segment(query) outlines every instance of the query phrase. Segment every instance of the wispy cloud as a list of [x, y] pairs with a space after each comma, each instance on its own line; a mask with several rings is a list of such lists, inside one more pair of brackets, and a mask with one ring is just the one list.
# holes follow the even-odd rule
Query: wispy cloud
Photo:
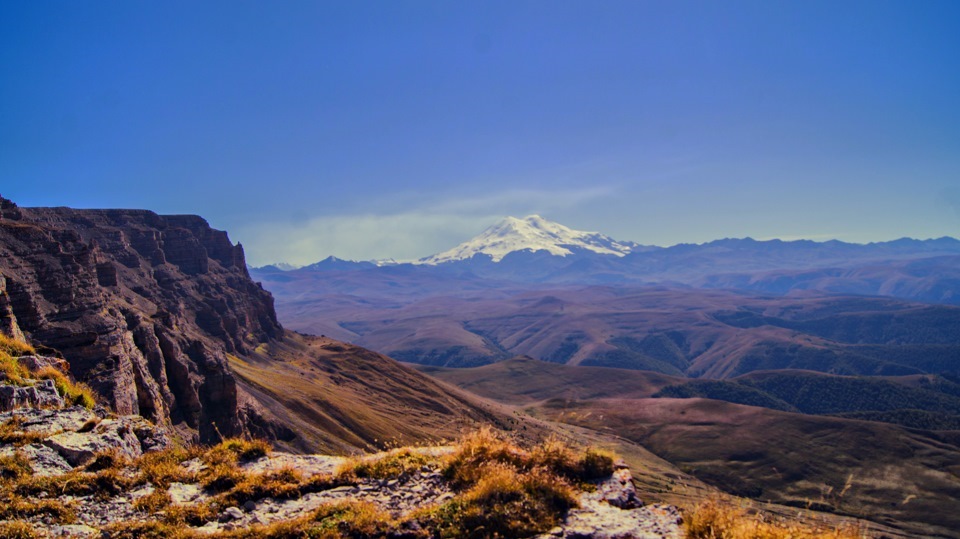
[[320, 215], [297, 222], [286, 220], [267, 222], [250, 222], [235, 228], [231, 234], [244, 244], [251, 265], [261, 265], [280, 261], [296, 264], [309, 264], [331, 255], [346, 259], [365, 260], [377, 258], [416, 259], [447, 249], [477, 234], [504, 216], [537, 213], [556, 218], [555, 214], [593, 200], [614, 195], [614, 189], [600, 186], [579, 189], [541, 190], [520, 189], [472, 196], [439, 197], [410, 194], [372, 202], [376, 212], [330, 215]]

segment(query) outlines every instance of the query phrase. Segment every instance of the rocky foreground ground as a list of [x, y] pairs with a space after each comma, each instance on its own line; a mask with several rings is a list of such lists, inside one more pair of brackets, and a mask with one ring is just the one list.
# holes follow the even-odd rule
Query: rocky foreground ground
[[[401, 449], [360, 457], [301, 455], [273, 452], [264, 444], [234, 440], [212, 448], [176, 449], [167, 431], [138, 416], [116, 416], [99, 407], [67, 406], [49, 379], [0, 386], [0, 444], [0, 535], [33, 537], [160, 537], [172, 534], [235, 537], [277, 536], [276, 527], [303, 520], [350, 535], [362, 528], [376, 536], [415, 538], [457, 534], [456, 526], [480, 523], [478, 528], [461, 530], [464, 537], [484, 537], [483, 526], [494, 526], [485, 511], [508, 511], [540, 503], [542, 498], [563, 498], [567, 488], [573, 498], [548, 506], [563, 508], [549, 527], [550, 512], [531, 512], [533, 522], [513, 522], [508, 525], [543, 538], [682, 538], [679, 512], [674, 506], [645, 505], [637, 497], [628, 468], [621, 464], [593, 466], [601, 477], [569, 482], [556, 476], [546, 476], [531, 466], [537, 451], [544, 466], [573, 469], [572, 453], [558, 445], [527, 453], [492, 438], [469, 448], [454, 446]], [[366, 512], [371, 523], [346, 525], [335, 520]], [[472, 463], [453, 474], [450, 462], [457, 460]], [[338, 508], [329, 516], [317, 516], [330, 507]]]

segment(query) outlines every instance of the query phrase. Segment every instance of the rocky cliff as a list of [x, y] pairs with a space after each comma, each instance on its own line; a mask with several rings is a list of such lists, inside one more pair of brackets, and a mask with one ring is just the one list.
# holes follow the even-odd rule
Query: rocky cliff
[[68, 360], [72, 376], [92, 386], [119, 414], [136, 414], [198, 434], [201, 442], [268, 429], [254, 402], [242, 393], [228, 365], [228, 354], [246, 354], [262, 343], [281, 338], [284, 331], [276, 319], [272, 296], [249, 278], [242, 246], [232, 244], [225, 232], [213, 229], [201, 217], [185, 215], [165, 216], [142, 210], [78, 210], [66, 208], [22, 208], [0, 197], [0, 331], [47, 346]]

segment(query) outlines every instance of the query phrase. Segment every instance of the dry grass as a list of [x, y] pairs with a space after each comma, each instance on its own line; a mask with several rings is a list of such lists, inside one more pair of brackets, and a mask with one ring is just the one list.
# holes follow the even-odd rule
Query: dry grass
[[548, 439], [529, 451], [521, 449], [487, 426], [468, 435], [461, 440], [455, 452], [448, 458], [443, 471], [444, 475], [456, 485], [471, 485], [479, 480], [483, 464], [493, 462], [508, 464], [522, 470], [530, 470], [536, 468], [544, 468], [570, 481], [579, 483], [610, 476], [614, 470], [615, 454], [591, 448], [581, 452], [573, 450], [568, 444], [555, 438]]
[[32, 475], [33, 471], [29, 461], [24, 455], [18, 451], [11, 455], [0, 456], [0, 479], [16, 481]]
[[60, 475], [44, 476], [33, 476], [22, 478], [14, 484], [10, 486], [8, 490], [19, 496], [36, 496], [43, 492], [56, 496], [68, 495], [77, 496], [94, 496], [98, 499], [108, 499], [130, 489], [135, 483], [135, 479], [123, 474], [121, 470], [110, 468], [93, 473], [75, 470]]
[[272, 450], [270, 443], [263, 440], [246, 440], [238, 438], [231, 438], [223, 441], [210, 449], [204, 453], [204, 461], [212, 464], [224, 462], [244, 462], [254, 460], [269, 455]]
[[[576, 494], [570, 482], [586, 480], [584, 470], [591, 469], [597, 453], [580, 454], [557, 440], [549, 440], [530, 451], [522, 449], [487, 427], [463, 438], [453, 453], [447, 457], [442, 473], [461, 493], [452, 500], [436, 508], [421, 512], [416, 516], [443, 537], [485, 538], [490, 537], [522, 537], [544, 532], [558, 524], [567, 511], [577, 505]], [[611, 455], [608, 462], [611, 472], [613, 460]]]
[[201, 526], [213, 520], [217, 517], [217, 512], [210, 504], [201, 502], [193, 504], [173, 504], [168, 506], [165, 511], [164, 521], [166, 524], [178, 526]]
[[25, 355], [31, 355], [36, 353], [35, 349], [30, 345], [0, 333], [0, 372], [7, 381], [15, 385], [22, 385], [29, 384], [31, 379], [49, 379], [53, 380], [58, 392], [68, 404], [83, 406], [91, 410], [95, 405], [97, 400], [95, 392], [88, 386], [82, 383], [72, 381], [65, 373], [53, 367], [49, 366], [40, 369], [35, 372], [31, 372], [18, 362], [17, 357]]
[[94, 392], [88, 385], [78, 382], [74, 382], [69, 379], [65, 373], [51, 366], [47, 366], [40, 369], [31, 375], [38, 379], [48, 379], [53, 380], [58, 392], [68, 404], [82, 406], [91, 410], [95, 405], [97, 400]]
[[4, 354], [15, 357], [26, 355], [32, 355], [37, 353], [34, 347], [22, 341], [15, 339], [0, 332], [0, 354]]
[[46, 536], [38, 531], [35, 525], [19, 520], [14, 520], [0, 523], [0, 537], [7, 539], [40, 539]]
[[577, 505], [575, 491], [568, 483], [543, 467], [523, 472], [508, 464], [494, 462], [481, 467], [482, 475], [478, 482], [452, 501], [423, 516], [426, 521], [444, 537], [488, 538], [493, 537], [522, 537], [544, 532], [557, 525], [568, 510]]
[[22, 418], [15, 415], [6, 421], [0, 424], [0, 444], [10, 444], [19, 447], [25, 445], [42, 441], [52, 435], [53, 433], [37, 431], [25, 431], [22, 427]]
[[865, 537], [863, 530], [853, 526], [824, 525], [820, 526], [773, 520], [761, 512], [751, 511], [749, 507], [729, 499], [711, 498], [684, 514], [684, 525], [688, 539], [860, 539]]
[[300, 472], [292, 468], [285, 468], [267, 473], [247, 474], [231, 489], [216, 498], [217, 503], [221, 506], [241, 506], [247, 501], [266, 498], [283, 499], [293, 499], [301, 497], [303, 493], [301, 488], [304, 482]]
[[29, 376], [29, 372], [26, 368], [22, 366], [16, 358], [0, 350], [0, 377], [12, 384], [17, 385], [22, 385], [26, 383], [25, 381]]
[[374, 457], [356, 457], [347, 461], [338, 468], [336, 475], [343, 478], [367, 478], [384, 479], [418, 472], [425, 466], [435, 466], [439, 464], [438, 459], [413, 450], [409, 448], [399, 448], [390, 451], [385, 454]]
[[7, 494], [0, 499], [0, 520], [22, 519], [39, 516], [46, 516], [59, 523], [68, 524], [76, 521], [76, 515], [71, 507], [56, 499], [27, 499], [14, 495]]
[[181, 464], [201, 455], [201, 451], [197, 449], [171, 448], [161, 451], [146, 453], [136, 461], [135, 466], [139, 473], [138, 484], [149, 483], [161, 488], [168, 488], [172, 482], [186, 483], [198, 481], [197, 474], [191, 472]]
[[133, 508], [138, 511], [149, 513], [154, 513], [167, 507], [172, 504], [172, 498], [166, 489], [160, 488], [155, 488], [151, 493], [138, 498], [133, 503]]
[[116, 448], [112, 448], [96, 453], [91, 461], [84, 466], [84, 471], [91, 472], [98, 472], [109, 469], [120, 470], [126, 467], [130, 464], [130, 459]]
[[191, 530], [178, 525], [173, 525], [161, 522], [151, 521], [146, 522], [136, 521], [131, 521], [112, 524], [102, 530], [112, 539], [193, 539], [199, 535]]

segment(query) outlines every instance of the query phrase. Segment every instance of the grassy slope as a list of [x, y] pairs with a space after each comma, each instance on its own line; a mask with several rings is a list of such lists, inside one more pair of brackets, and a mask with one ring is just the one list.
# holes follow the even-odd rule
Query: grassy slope
[[400, 443], [404, 444], [452, 439], [463, 431], [481, 424], [507, 424], [509, 415], [429, 378], [389, 358], [361, 348], [329, 339], [288, 333], [283, 342], [260, 348], [257, 354], [243, 358], [231, 357], [230, 363], [242, 388], [300, 437], [287, 445], [300, 450], [343, 453]]
[[622, 398], [648, 398], [665, 386], [681, 383], [683, 379], [653, 372], [595, 367], [579, 367], [550, 363], [524, 357], [519, 357], [486, 366], [468, 369], [457, 369], [423, 366], [415, 366], [419, 371], [485, 397], [511, 404], [524, 405], [553, 398], [588, 399], [617, 397]]
[[[516, 359], [473, 369], [418, 368], [431, 375], [495, 400], [520, 406], [541, 418], [579, 427], [570, 434], [623, 453], [637, 474], [645, 498], [687, 505], [711, 492], [701, 480], [727, 491], [785, 504], [766, 508], [785, 516], [797, 516], [797, 506], [806, 509], [811, 501], [815, 507], [866, 518], [895, 527], [882, 532], [894, 536], [940, 535], [955, 537], [960, 521], [952, 509], [960, 500], [960, 436], [953, 432], [933, 433], [903, 429], [896, 426], [782, 412], [703, 399], [645, 399], [678, 379], [655, 373], [559, 365], [526, 359]], [[842, 498], [837, 495], [852, 475], [851, 486]], [[918, 384], [909, 378], [902, 385]]]
[[693, 475], [730, 493], [801, 507], [811, 507], [856, 516], [902, 528], [908, 534], [960, 537], [960, 515], [954, 510], [960, 503], [960, 437], [957, 433], [936, 433], [908, 430], [882, 424], [789, 413], [704, 399], [614, 399], [585, 402], [554, 400], [538, 409], [547, 418], [613, 433], [638, 443]]

